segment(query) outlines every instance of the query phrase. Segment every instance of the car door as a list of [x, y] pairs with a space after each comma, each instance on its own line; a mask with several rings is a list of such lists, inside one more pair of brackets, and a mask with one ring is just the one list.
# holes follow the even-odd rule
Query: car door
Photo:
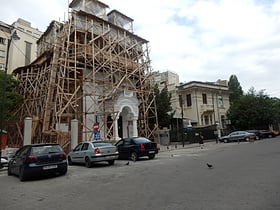
[[11, 169], [12, 169], [11, 171], [16, 174], [19, 175], [20, 168], [22, 167], [25, 162], [26, 159], [28, 155], [28, 153], [30, 149], [30, 147], [26, 146], [24, 148], [23, 146], [20, 150], [19, 149], [16, 153], [14, 157], [14, 158], [11, 159]]
[[119, 154], [119, 158], [125, 158], [125, 155], [123, 151], [124, 151], [123, 145], [124, 141], [123, 140], [119, 140], [115, 145], [117, 147]]
[[239, 133], [238, 140], [244, 140], [246, 137], [247, 133], [240, 131]]
[[89, 148], [89, 143], [83, 143], [82, 148], [81, 146], [80, 157], [80, 162], [84, 163], [85, 161], [85, 157], [87, 156], [88, 146]]
[[230, 140], [233, 141], [237, 141], [239, 136], [239, 132], [233, 132], [231, 135]]
[[71, 153], [71, 158], [72, 162], [79, 163], [81, 162], [81, 150], [83, 143], [78, 144], [76, 147], [75, 147]]
[[126, 158], [130, 158], [131, 154], [134, 150], [134, 145], [131, 139], [124, 139], [123, 144], [122, 151], [124, 155]]

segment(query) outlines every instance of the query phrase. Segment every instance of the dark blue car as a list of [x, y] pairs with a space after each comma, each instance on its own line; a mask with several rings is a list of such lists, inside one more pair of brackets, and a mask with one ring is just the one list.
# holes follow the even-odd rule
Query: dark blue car
[[150, 159], [154, 159], [159, 150], [156, 143], [146, 138], [142, 137], [130, 137], [132, 138], [127, 138], [119, 140], [115, 145], [116, 145], [119, 153], [119, 159], [130, 159], [134, 161], [138, 160], [139, 157], [143, 157], [146, 156]]
[[59, 144], [34, 144], [30, 145], [26, 145], [19, 149], [13, 156], [9, 162], [8, 167], [8, 176], [13, 174], [19, 176], [20, 181], [23, 181], [32, 177], [39, 176], [46, 174], [54, 174], [58, 173], [62, 175], [67, 174], [68, 165], [66, 155], [63, 150]]

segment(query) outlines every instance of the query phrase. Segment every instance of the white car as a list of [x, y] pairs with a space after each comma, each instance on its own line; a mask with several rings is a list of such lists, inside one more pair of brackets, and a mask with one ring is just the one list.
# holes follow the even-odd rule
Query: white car
[[8, 166], [8, 160], [6, 158], [2, 157], [1, 158], [1, 164], [0, 168], [4, 168], [2, 167]]
[[71, 165], [77, 163], [81, 163], [85, 164], [86, 167], [91, 167], [94, 163], [106, 161], [109, 165], [113, 165], [115, 161], [116, 160], [117, 160], [119, 155], [118, 152], [117, 147], [108, 142], [100, 141], [92, 141], [90, 142], [82, 142], [76, 146], [73, 150], [69, 152], [68, 157], [68, 164]]

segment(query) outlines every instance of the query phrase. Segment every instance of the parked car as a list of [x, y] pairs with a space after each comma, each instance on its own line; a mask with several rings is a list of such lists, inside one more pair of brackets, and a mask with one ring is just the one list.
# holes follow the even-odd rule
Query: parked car
[[134, 161], [138, 160], [139, 157], [143, 157], [146, 156], [150, 159], [154, 159], [159, 150], [156, 143], [146, 138], [142, 137], [130, 137], [132, 138], [127, 138], [119, 140], [115, 145], [117, 146], [119, 153], [119, 158], [122, 159], [130, 159]]
[[2, 168], [6, 166], [8, 166], [8, 159], [5, 157], [1, 157], [1, 163], [0, 168]]
[[66, 155], [60, 145], [58, 144], [46, 143], [48, 144], [36, 144], [26, 145], [20, 148], [11, 159], [8, 164], [8, 176], [13, 174], [19, 176], [20, 181], [23, 181], [29, 178], [46, 174], [54, 174], [58, 173], [62, 175], [66, 174], [68, 169]]
[[234, 141], [247, 141], [254, 140], [256, 139], [256, 135], [254, 133], [250, 133], [246, 131], [235, 131], [229, 134], [230, 135], [222, 136], [220, 139], [220, 141], [226, 143]]
[[258, 140], [264, 138], [271, 138], [276, 136], [274, 133], [274, 132], [267, 130], [247, 130], [247, 132], [254, 133], [256, 136], [256, 140]]
[[86, 167], [90, 168], [94, 163], [106, 161], [109, 165], [113, 165], [116, 159], [118, 159], [118, 152], [117, 147], [113, 145], [109, 142], [101, 141], [93, 141], [91, 142], [83, 142], [78, 144], [73, 150], [69, 152], [68, 157], [68, 161], [69, 165], [71, 165], [75, 163], [81, 163], [85, 164]]
[[274, 132], [267, 130], [259, 130], [259, 134], [260, 138], [270, 138], [275, 137], [275, 136]]
[[255, 139], [257, 140], [261, 139], [260, 132], [259, 130], [245, 130], [250, 133], [254, 133], [256, 135]]

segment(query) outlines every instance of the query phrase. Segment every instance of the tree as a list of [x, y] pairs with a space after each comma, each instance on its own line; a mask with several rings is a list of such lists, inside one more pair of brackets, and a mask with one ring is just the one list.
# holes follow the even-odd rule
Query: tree
[[270, 98], [265, 94], [263, 90], [257, 93], [252, 87], [247, 94], [240, 96], [240, 98], [232, 103], [227, 113], [227, 117], [231, 120], [232, 125], [236, 128], [241, 129], [267, 129], [269, 125], [275, 121], [275, 115], [274, 100]]
[[[1, 71], [0, 72], [0, 103], [2, 103], [0, 106], [4, 105], [4, 108], [2, 117], [4, 117], [4, 121], [11, 120], [13, 116], [13, 114], [18, 107], [22, 104], [23, 98], [17, 91], [17, 89], [19, 82], [15, 79], [14, 79], [12, 75], [8, 74], [5, 75], [5, 72]], [[3, 89], [5, 86], [5, 94], [3, 94]]]
[[228, 85], [229, 87], [229, 97], [230, 103], [234, 103], [236, 101], [243, 95], [243, 91], [241, 86], [238, 80], [236, 75], [231, 75], [229, 81]]
[[158, 85], [155, 85], [155, 94], [156, 98], [157, 110], [158, 121], [159, 127], [169, 127], [170, 124], [173, 117], [174, 113], [172, 110], [171, 101], [171, 95], [166, 87], [159, 91]]

